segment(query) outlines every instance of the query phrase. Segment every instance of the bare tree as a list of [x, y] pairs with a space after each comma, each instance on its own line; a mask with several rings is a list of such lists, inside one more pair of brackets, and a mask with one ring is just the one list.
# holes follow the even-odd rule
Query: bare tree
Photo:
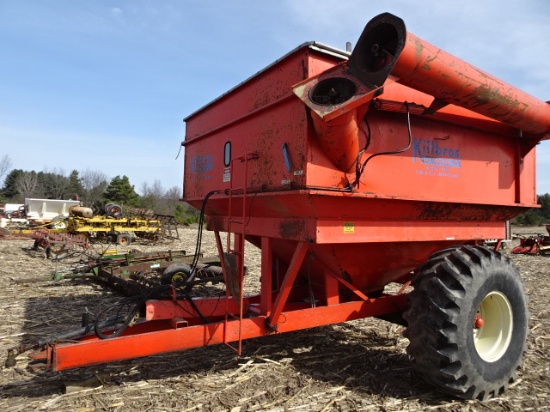
[[176, 208], [178, 204], [182, 204], [181, 196], [182, 197], [180, 187], [174, 186], [165, 191], [164, 196], [163, 195], [165, 208], [167, 210], [166, 214], [173, 215], [175, 214]]
[[85, 192], [82, 194], [81, 200], [84, 205], [90, 206], [95, 203], [102, 200], [102, 195], [105, 191], [108, 186], [108, 178], [103, 172], [86, 169], [81, 175], [80, 179], [83, 186]]
[[0, 180], [2, 179], [7, 172], [12, 166], [11, 158], [6, 153], [0, 160]]
[[168, 189], [167, 189], [164, 195], [165, 198], [170, 200], [173, 201], [180, 202], [181, 200], [181, 196], [182, 196], [180, 188], [178, 186], [174, 186]]
[[30, 172], [24, 172], [19, 175], [15, 183], [16, 190], [21, 198], [30, 198], [39, 196], [37, 190], [39, 186], [38, 183], [38, 177], [36, 172], [32, 171]]
[[143, 207], [154, 210], [156, 213], [170, 215], [174, 215], [176, 207], [180, 201], [180, 190], [175, 186], [167, 190], [163, 188], [161, 181], [156, 179], [151, 186], [146, 182], [141, 185], [141, 202]]
[[142, 194], [141, 202], [144, 207], [151, 209], [159, 213], [164, 213], [163, 200], [164, 190], [161, 183], [159, 179], [157, 179], [153, 182], [153, 186], [149, 186], [146, 182], [142, 184], [141, 190]]
[[152, 196], [158, 199], [162, 198], [164, 193], [164, 189], [159, 179], [157, 179], [153, 182], [153, 186], [149, 186], [145, 181], [142, 186], [142, 196], [146, 197], [148, 196]]
[[67, 197], [67, 193], [70, 186], [70, 181], [64, 170], [62, 169], [53, 168], [50, 172], [48, 169], [41, 173], [41, 178], [40, 182], [44, 187], [45, 192], [49, 198], [57, 199], [61, 199]]

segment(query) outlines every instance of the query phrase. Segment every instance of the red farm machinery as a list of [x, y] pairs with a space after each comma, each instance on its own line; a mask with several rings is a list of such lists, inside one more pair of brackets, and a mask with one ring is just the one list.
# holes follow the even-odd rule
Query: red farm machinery
[[[550, 105], [507, 84], [407, 32], [403, 20], [386, 12], [369, 21], [351, 54], [316, 42], [303, 44], [252, 77], [186, 118], [184, 200], [201, 210], [206, 228], [214, 233], [225, 284], [224, 298], [180, 296], [194, 278], [198, 262], [180, 266], [177, 282], [143, 296], [128, 318], [84, 327], [79, 332], [41, 341], [30, 356], [38, 363], [59, 370], [223, 343], [240, 352], [242, 340], [368, 317], [378, 317], [405, 325], [409, 354], [418, 373], [437, 388], [455, 397], [484, 399], [502, 393], [515, 378], [525, 350], [528, 321], [526, 298], [518, 272], [507, 257], [481, 245], [484, 239], [504, 239], [506, 221], [536, 205], [535, 176], [536, 144], [550, 137]], [[244, 257], [249, 243], [261, 249], [260, 293], [249, 297], [243, 291]]]

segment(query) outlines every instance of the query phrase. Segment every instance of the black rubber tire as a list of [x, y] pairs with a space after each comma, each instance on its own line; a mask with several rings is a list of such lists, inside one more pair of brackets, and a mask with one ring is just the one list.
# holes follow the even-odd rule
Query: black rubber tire
[[129, 234], [124, 233], [122, 234], [118, 234], [117, 237], [117, 244], [123, 246], [127, 246], [131, 244], [132, 242], [132, 236]]
[[109, 203], [105, 205], [105, 212], [106, 216], [111, 217], [118, 219], [122, 218], [123, 213], [122, 210], [121, 206], [111, 203]]
[[109, 215], [111, 207], [115, 204], [111, 203], [106, 203], [104, 207], [104, 211], [105, 215]]
[[173, 263], [164, 270], [161, 279], [161, 283], [166, 284], [182, 285], [189, 279], [191, 272], [191, 268], [189, 265], [182, 263]]
[[[516, 378], [525, 351], [528, 331], [528, 317], [527, 300], [519, 273], [508, 258], [498, 252], [478, 246], [462, 246], [450, 249], [445, 253], [437, 253], [421, 267], [412, 283], [414, 290], [408, 295], [409, 309], [403, 314], [408, 325], [404, 334], [410, 341], [407, 351], [413, 360], [414, 368], [425, 380], [443, 392], [459, 398], [484, 400], [502, 394]], [[481, 357], [486, 354], [477, 351], [474, 330], [479, 333], [486, 325], [474, 329], [477, 310], [483, 301], [492, 300], [496, 295], [496, 302], [500, 299], [508, 302], [504, 313], [512, 318], [499, 332], [510, 338], [509, 343], [503, 344], [497, 357], [488, 361]]]

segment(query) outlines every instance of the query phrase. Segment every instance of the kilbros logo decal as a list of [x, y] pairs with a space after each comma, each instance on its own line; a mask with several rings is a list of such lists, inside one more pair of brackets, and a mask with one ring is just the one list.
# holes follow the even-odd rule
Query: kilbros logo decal
[[210, 153], [210, 155], [196, 155], [190, 158], [190, 167], [192, 172], [203, 179], [210, 179], [211, 177], [210, 173], [213, 169], [213, 157]]
[[458, 170], [453, 169], [461, 169], [461, 163], [460, 150], [453, 147], [445, 141], [430, 140], [418, 138], [413, 138], [413, 162], [418, 163], [423, 166], [416, 170], [417, 174], [433, 176], [459, 178]]

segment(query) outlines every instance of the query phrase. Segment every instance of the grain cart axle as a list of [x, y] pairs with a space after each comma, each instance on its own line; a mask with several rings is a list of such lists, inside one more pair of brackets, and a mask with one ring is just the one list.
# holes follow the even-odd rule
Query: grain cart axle
[[[199, 298], [181, 292], [194, 276], [198, 262], [193, 262], [182, 276], [184, 287], [165, 285], [144, 295], [126, 317], [114, 319], [116, 326], [103, 327], [100, 321], [94, 333], [67, 341], [51, 339], [38, 347], [32, 359], [57, 370], [222, 343], [240, 352], [243, 339], [375, 316], [405, 324], [415, 371], [439, 389], [460, 398], [487, 398], [502, 393], [515, 378], [524, 353], [527, 330], [526, 299], [518, 272], [503, 254], [478, 246], [485, 239], [504, 239], [506, 221], [536, 204], [535, 177], [535, 145], [550, 136], [550, 106], [456, 58], [408, 33], [402, 20], [387, 13], [370, 20], [351, 54], [314, 42], [300, 46], [259, 73], [186, 118], [184, 200], [202, 210], [198, 242], [202, 235], [202, 218], [207, 215], [207, 229], [214, 232], [226, 288], [224, 298]], [[248, 296], [243, 287], [245, 246], [247, 241], [261, 249], [260, 294]]]

